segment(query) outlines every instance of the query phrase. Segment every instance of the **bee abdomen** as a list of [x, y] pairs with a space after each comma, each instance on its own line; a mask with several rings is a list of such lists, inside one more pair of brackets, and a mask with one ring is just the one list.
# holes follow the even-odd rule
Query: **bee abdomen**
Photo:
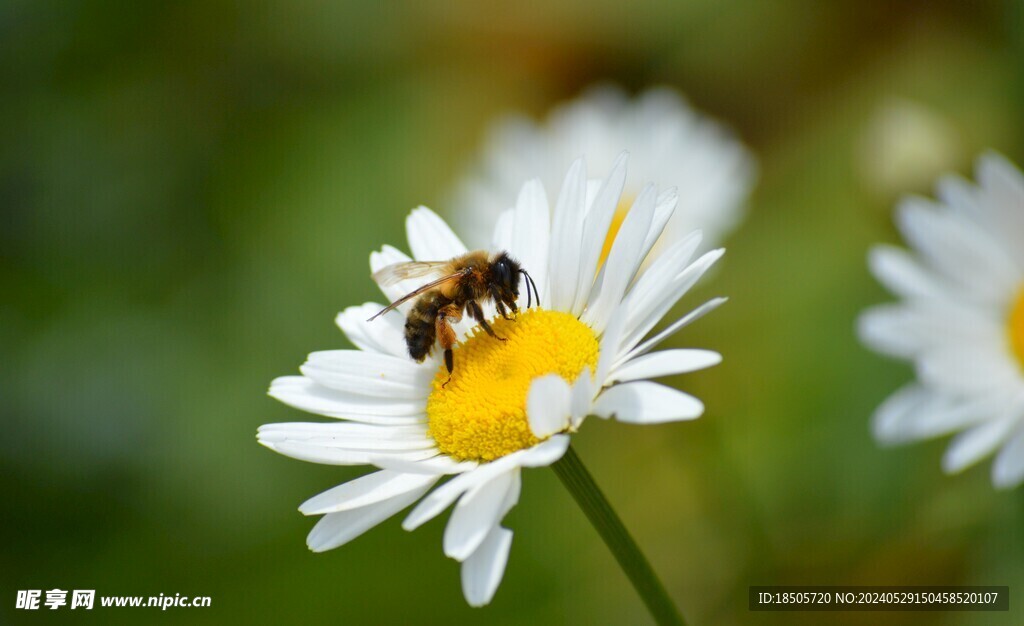
[[421, 363], [431, 351], [436, 339], [435, 319], [441, 304], [433, 299], [420, 299], [409, 312], [405, 324], [405, 338], [410, 357]]
[[406, 323], [405, 328], [405, 337], [408, 350], [411, 357], [418, 362], [422, 362], [430, 352], [435, 340], [435, 329], [434, 324], [420, 320], [409, 319]]

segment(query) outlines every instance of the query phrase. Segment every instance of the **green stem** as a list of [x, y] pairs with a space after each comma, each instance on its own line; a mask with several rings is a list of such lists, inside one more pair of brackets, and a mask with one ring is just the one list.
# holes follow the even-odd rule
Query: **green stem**
[[645, 557], [571, 446], [562, 458], [551, 466], [607, 545], [639, 594], [656, 622], [661, 626], [685, 626], [685, 622]]

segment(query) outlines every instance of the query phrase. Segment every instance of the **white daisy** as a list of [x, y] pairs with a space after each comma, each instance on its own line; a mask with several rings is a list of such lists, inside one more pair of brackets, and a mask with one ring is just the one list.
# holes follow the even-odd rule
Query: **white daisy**
[[[523, 308], [513, 321], [496, 317], [491, 324], [504, 343], [461, 322], [451, 381], [438, 353], [419, 364], [409, 358], [403, 335], [404, 317], [397, 309], [372, 322], [366, 321], [384, 306], [374, 302], [345, 309], [336, 321], [357, 349], [314, 352], [300, 369], [302, 375], [278, 378], [271, 384], [270, 395], [294, 407], [342, 422], [269, 424], [259, 428], [259, 441], [273, 450], [306, 461], [342, 465], [374, 465], [381, 469], [314, 496], [299, 508], [306, 515], [323, 515], [306, 540], [314, 552], [336, 548], [419, 500], [402, 525], [411, 531], [455, 504], [443, 537], [444, 554], [462, 563], [462, 585], [467, 602], [476, 607], [490, 602], [502, 577], [513, 533], [499, 524], [519, 498], [521, 468], [551, 465], [565, 453], [570, 438], [588, 414], [644, 425], [699, 417], [704, 405], [691, 395], [645, 379], [698, 370], [720, 362], [718, 353], [692, 349], [651, 350], [670, 335], [725, 301], [714, 298], [645, 341], [645, 337], [724, 251], [711, 251], [690, 262], [700, 242], [699, 232], [677, 242], [643, 270], [640, 266], [671, 215], [676, 195], [647, 188], [638, 195], [604, 264], [599, 263], [600, 251], [617, 206], [626, 176], [625, 157], [616, 163], [609, 177], [590, 195], [582, 159], [573, 164], [552, 212], [539, 180], [525, 184], [514, 207], [500, 216], [492, 249], [509, 251], [533, 276], [544, 307]], [[413, 260], [448, 260], [468, 250], [439, 216], [421, 207], [407, 218], [407, 234]], [[387, 245], [370, 258], [372, 271], [411, 258]], [[386, 297], [393, 302], [417, 284], [382, 287]]]
[[[462, 184], [455, 197], [457, 227], [468, 234], [470, 243], [487, 244], [495, 217], [508, 207], [523, 181], [539, 177], [545, 189], [557, 189], [562, 172], [578, 157], [584, 154], [594, 171], [608, 171], [622, 149], [631, 152], [631, 174], [627, 179], [610, 236], [648, 180], [678, 188], [681, 194], [676, 211], [665, 232], [666, 242], [677, 239], [701, 228], [706, 247], [717, 245], [742, 217], [742, 206], [753, 184], [756, 169], [753, 157], [728, 129], [694, 111], [677, 92], [667, 87], [652, 88], [632, 99], [619, 88], [603, 85], [589, 89], [578, 98], [554, 109], [542, 125], [517, 115], [503, 119], [493, 126], [476, 169]], [[611, 235], [605, 242], [610, 247]]]
[[946, 473], [958, 472], [1000, 449], [992, 467], [992, 481], [998, 487], [1012, 487], [1024, 480], [1024, 244], [1024, 175], [1001, 156], [987, 154], [977, 160], [977, 186], [957, 177], [942, 178], [937, 187], [939, 202], [910, 197], [897, 208], [897, 223], [912, 251], [881, 245], [872, 250], [868, 261], [875, 276], [902, 301], [872, 308], [860, 318], [860, 334], [864, 342], [880, 352], [915, 362], [917, 380], [894, 393], [874, 415], [874, 433], [882, 443], [899, 443], [962, 431], [951, 442], [942, 461]]

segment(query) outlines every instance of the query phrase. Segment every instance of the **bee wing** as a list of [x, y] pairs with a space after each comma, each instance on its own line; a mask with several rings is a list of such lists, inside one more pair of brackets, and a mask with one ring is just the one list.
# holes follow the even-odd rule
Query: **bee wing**
[[407, 279], [427, 276], [441, 273], [449, 265], [448, 261], [425, 262], [419, 261], [410, 261], [388, 265], [373, 273], [372, 277], [380, 286], [390, 286]]
[[[426, 284], [403, 296], [383, 309], [366, 321], [372, 321], [378, 317], [394, 309], [413, 298], [440, 285], [450, 281], [457, 280], [465, 275], [464, 271], [454, 273], [444, 276]], [[380, 271], [388, 269], [387, 267]]]

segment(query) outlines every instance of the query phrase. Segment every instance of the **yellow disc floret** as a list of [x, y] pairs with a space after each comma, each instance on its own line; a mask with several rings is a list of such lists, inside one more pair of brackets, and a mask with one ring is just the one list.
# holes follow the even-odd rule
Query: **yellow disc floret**
[[1024, 289], [1022, 289], [1015, 303], [1012, 308], [1008, 321], [1008, 330], [1012, 349], [1018, 360], [1022, 368], [1024, 368]]
[[507, 320], [497, 317], [491, 324], [495, 333], [507, 341], [491, 337], [479, 327], [454, 349], [454, 370], [449, 382], [446, 367], [440, 366], [427, 405], [428, 431], [442, 452], [459, 460], [489, 461], [539, 443], [530, 428], [526, 412], [526, 401], [531, 382], [540, 376], [555, 373], [572, 384], [586, 366], [593, 372], [596, 368], [599, 351], [598, 339], [590, 328], [568, 313], [532, 308], [520, 313], [516, 319]]

